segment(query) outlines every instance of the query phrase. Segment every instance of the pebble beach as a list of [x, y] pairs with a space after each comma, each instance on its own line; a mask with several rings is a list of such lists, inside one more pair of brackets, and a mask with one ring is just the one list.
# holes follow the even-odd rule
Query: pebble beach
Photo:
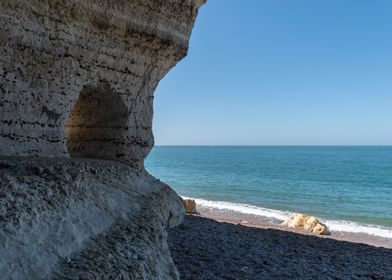
[[187, 215], [182, 225], [169, 231], [169, 245], [172, 257], [181, 275], [181, 279], [242, 279], [361, 279], [392, 279], [392, 249], [387, 246], [379, 247], [361, 243], [345, 241], [337, 236], [322, 237], [276, 228], [237, 223], [233, 220], [225, 222], [203, 216]]

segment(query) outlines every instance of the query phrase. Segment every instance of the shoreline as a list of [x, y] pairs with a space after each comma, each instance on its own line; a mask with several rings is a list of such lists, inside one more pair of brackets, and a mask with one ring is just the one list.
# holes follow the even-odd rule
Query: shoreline
[[172, 258], [183, 280], [203, 279], [216, 280], [230, 279], [234, 280], [277, 279], [392, 279], [392, 250], [385, 248], [327, 238], [278, 229], [247, 226], [240, 224], [221, 222], [206, 217], [195, 215], [186, 215], [183, 223], [179, 226], [169, 230], [168, 242]]
[[389, 249], [392, 249], [392, 238], [387, 238], [375, 235], [360, 232], [332, 231], [330, 235], [317, 235], [298, 229], [292, 229], [281, 225], [277, 219], [251, 214], [245, 214], [237, 211], [226, 209], [225, 210], [206, 207], [201, 205], [197, 205], [198, 216], [214, 220], [218, 222], [221, 222], [255, 228], [279, 230], [289, 232], [326, 239], [330, 239], [368, 245], [376, 247], [381, 247]]

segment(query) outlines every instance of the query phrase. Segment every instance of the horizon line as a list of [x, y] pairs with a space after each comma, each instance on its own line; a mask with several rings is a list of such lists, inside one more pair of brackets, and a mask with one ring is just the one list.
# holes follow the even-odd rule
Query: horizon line
[[392, 144], [163, 144], [161, 145], [155, 144], [154, 147], [210, 147], [220, 147], [218, 146], [225, 147], [264, 147], [262, 146], [269, 147], [310, 147], [308, 146], [315, 147], [392, 147]]

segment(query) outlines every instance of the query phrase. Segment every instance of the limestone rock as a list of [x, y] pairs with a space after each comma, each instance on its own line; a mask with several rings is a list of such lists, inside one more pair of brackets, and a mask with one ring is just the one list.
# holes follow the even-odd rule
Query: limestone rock
[[185, 208], [185, 213], [190, 214], [195, 214], [197, 213], [196, 204], [195, 200], [191, 199], [183, 199], [183, 201]]
[[153, 146], [152, 124], [154, 91], [159, 82], [172, 67], [186, 55], [190, 36], [197, 13], [204, 0], [112, 0], [108, 1], [86, 0], [0, 0], [0, 279], [178, 279], [178, 273], [170, 257], [166, 229], [179, 224], [184, 216], [184, 206], [179, 196], [166, 185], [153, 178], [144, 169], [144, 160]]
[[329, 235], [330, 233], [326, 225], [320, 222], [317, 218], [312, 216], [308, 216], [304, 214], [297, 214], [291, 217], [290, 217], [285, 221], [281, 224], [290, 228], [299, 229], [303, 229], [309, 232], [320, 235]]
[[[0, 241], [0, 279], [165, 279], [178, 279], [178, 273], [170, 257], [167, 241], [167, 229], [181, 224], [184, 214], [184, 208], [180, 197], [166, 185], [146, 173], [132, 168], [127, 165], [110, 161], [80, 159], [70, 160], [47, 160], [40, 162], [33, 160], [0, 160]], [[36, 168], [52, 169], [52, 173], [36, 174]]]
[[146, 0], [115, 0], [107, 1], [85, 0], [59, 1], [37, 0], [1, 0], [0, 8], [0, 155], [13, 156], [66, 158], [70, 155], [118, 160], [140, 168], [154, 143], [152, 134], [153, 94], [158, 83], [175, 64], [186, 55], [190, 36], [197, 13], [204, 0], [170, 0], [166, 1]]

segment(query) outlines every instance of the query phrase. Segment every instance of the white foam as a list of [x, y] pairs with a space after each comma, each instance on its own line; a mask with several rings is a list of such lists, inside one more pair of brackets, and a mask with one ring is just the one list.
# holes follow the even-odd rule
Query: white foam
[[356, 233], [363, 233], [371, 235], [379, 236], [385, 238], [391, 238], [392, 240], [392, 228], [376, 225], [358, 223], [350, 221], [340, 220], [322, 220], [328, 227], [331, 231], [351, 232]]
[[[187, 199], [194, 199], [196, 202], [196, 204], [209, 209], [228, 210], [238, 212], [244, 214], [248, 214], [277, 219], [277, 220], [282, 221], [295, 214], [293, 212], [277, 210], [260, 207], [255, 206], [247, 204], [235, 203], [223, 201], [214, 201], [196, 198], [184, 197], [182, 198]], [[358, 233], [363, 233], [377, 236], [385, 238], [392, 238], [392, 228], [377, 225], [365, 224], [350, 221], [340, 220], [327, 220], [319, 219], [326, 224], [331, 231], [347, 232]]]
[[196, 204], [206, 208], [222, 210], [229, 210], [245, 214], [250, 214], [260, 216], [277, 219], [282, 221], [286, 219], [291, 215], [295, 213], [293, 213], [286, 211], [275, 210], [266, 208], [259, 207], [251, 205], [238, 203], [234, 203], [222, 201], [213, 201], [195, 198], [183, 197], [185, 199], [194, 199], [196, 202]]

